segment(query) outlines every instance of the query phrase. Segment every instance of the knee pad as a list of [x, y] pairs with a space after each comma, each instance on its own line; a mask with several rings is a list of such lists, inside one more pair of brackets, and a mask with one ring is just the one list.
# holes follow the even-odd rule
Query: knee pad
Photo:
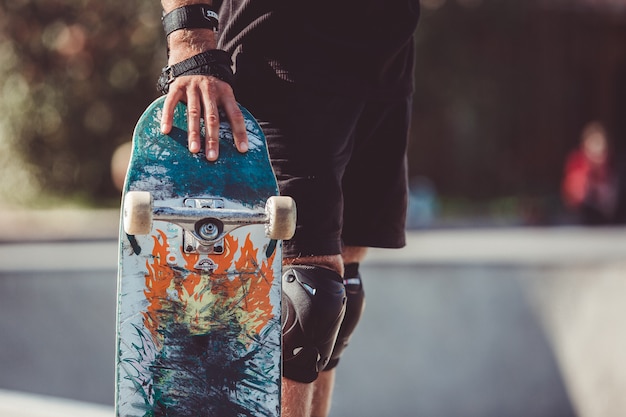
[[340, 328], [336, 342], [329, 363], [324, 370], [330, 370], [337, 366], [341, 355], [348, 345], [350, 338], [356, 327], [362, 315], [365, 305], [365, 295], [361, 278], [358, 271], [358, 263], [346, 265], [344, 284], [347, 296], [345, 317]]
[[316, 380], [319, 372], [323, 370], [329, 361], [336, 341], [337, 335], [345, 314], [346, 294], [341, 276], [335, 272], [325, 268], [303, 265], [288, 266], [283, 274], [282, 289], [282, 322], [283, 344], [283, 376], [299, 382], [308, 383]]

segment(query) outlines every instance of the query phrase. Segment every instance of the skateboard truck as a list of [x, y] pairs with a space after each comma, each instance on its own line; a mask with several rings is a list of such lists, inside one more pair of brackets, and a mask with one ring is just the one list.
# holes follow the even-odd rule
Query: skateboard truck
[[[180, 226], [184, 231], [183, 248], [186, 253], [198, 253], [202, 255], [215, 254], [222, 254], [224, 249], [223, 240], [225, 235], [242, 226], [257, 224], [265, 224], [266, 234], [270, 239], [283, 240], [291, 238], [295, 231], [296, 221], [296, 209], [294, 200], [290, 197], [280, 196], [273, 196], [267, 199], [265, 210], [225, 209], [223, 199], [202, 198], [189, 198], [185, 199], [182, 207], [154, 206], [151, 193], [146, 191], [128, 191], [124, 200], [123, 215], [124, 231], [130, 235], [140, 235], [149, 234], [152, 229], [152, 222], [156, 220], [169, 222]], [[206, 268], [199, 269], [211, 269], [209, 264]]]
[[[185, 253], [191, 253], [210, 254], [208, 253], [222, 254], [224, 250], [223, 240], [224, 226], [223, 222], [216, 218], [207, 218], [193, 223], [193, 230], [177, 222], [184, 229], [183, 242], [183, 249]], [[184, 206], [197, 209], [224, 209], [224, 204], [223, 199], [201, 199], [189, 198], [184, 200]], [[196, 266], [197, 269], [208, 269], [199, 262]]]

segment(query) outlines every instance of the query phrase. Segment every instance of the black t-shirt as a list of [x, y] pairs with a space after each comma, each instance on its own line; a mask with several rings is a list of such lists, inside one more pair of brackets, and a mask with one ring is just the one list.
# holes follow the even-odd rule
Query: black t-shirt
[[220, 12], [220, 47], [233, 53], [240, 52], [248, 57], [267, 63], [278, 77], [284, 80], [318, 88], [327, 88], [349, 94], [368, 95], [372, 94], [385, 95], [405, 94], [413, 89], [413, 36], [419, 17], [419, 0], [337, 0], [333, 2], [302, 2], [294, 0], [222, 0]]

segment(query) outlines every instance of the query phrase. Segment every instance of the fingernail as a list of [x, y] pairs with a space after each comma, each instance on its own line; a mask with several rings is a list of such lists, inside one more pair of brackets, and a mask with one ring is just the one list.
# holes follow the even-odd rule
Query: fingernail
[[239, 143], [239, 150], [240, 152], [244, 152], [248, 151], [248, 144], [244, 142], [240, 142], [242, 143]]
[[213, 160], [216, 159], [217, 155], [216, 151], [214, 150], [209, 150], [207, 153], [207, 157], [209, 160]]

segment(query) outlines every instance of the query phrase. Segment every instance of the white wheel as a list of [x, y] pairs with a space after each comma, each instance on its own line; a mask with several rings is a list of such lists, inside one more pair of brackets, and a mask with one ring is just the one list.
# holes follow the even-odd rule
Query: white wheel
[[152, 228], [153, 212], [153, 202], [151, 193], [143, 191], [127, 191], [124, 201], [123, 216], [124, 231], [130, 235], [142, 235], [149, 234]]
[[270, 239], [283, 240], [289, 239], [294, 235], [296, 226], [296, 207], [295, 202], [291, 197], [281, 196], [272, 196], [267, 200], [265, 209], [268, 216], [268, 223], [266, 226], [266, 234]]

